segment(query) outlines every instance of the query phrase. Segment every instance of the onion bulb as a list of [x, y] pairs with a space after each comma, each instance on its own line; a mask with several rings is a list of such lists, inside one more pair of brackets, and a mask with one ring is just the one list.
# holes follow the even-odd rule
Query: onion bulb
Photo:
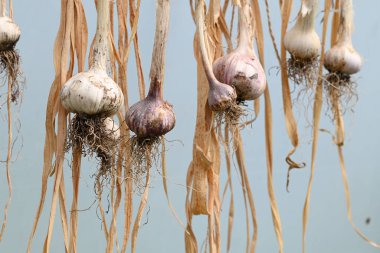
[[283, 43], [286, 50], [290, 53], [291, 57], [288, 62], [288, 72], [289, 78], [297, 84], [305, 83], [310, 85], [313, 84], [317, 77], [318, 59], [321, 49], [321, 42], [318, 35], [315, 30], [314, 26], [314, 22], [318, 7], [318, 0], [302, 0], [301, 7], [297, 17], [296, 24], [285, 34]]
[[213, 64], [213, 71], [217, 79], [221, 82], [229, 85], [235, 88], [237, 95], [237, 100], [241, 101], [248, 100], [253, 100], [259, 97], [264, 91], [266, 87], [266, 79], [264, 71], [252, 47], [252, 33], [251, 14], [250, 12], [251, 8], [249, 3], [245, 3], [244, 6], [239, 6], [239, 40], [238, 47], [230, 53], [217, 59]]

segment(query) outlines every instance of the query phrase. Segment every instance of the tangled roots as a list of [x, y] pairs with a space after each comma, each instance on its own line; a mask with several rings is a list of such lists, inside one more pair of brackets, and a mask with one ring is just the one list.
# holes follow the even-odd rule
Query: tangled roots
[[144, 179], [147, 172], [154, 164], [157, 166], [160, 154], [160, 149], [161, 137], [140, 138], [134, 135], [130, 140], [130, 155], [128, 160], [127, 158], [127, 166], [131, 167], [131, 176], [134, 183], [135, 191], [139, 192], [145, 190], [145, 181]]
[[96, 175], [96, 180], [101, 182], [108, 181], [112, 173], [114, 159], [113, 158], [117, 151], [117, 147], [121, 140], [120, 136], [115, 132], [120, 129], [112, 129], [106, 128], [106, 117], [101, 117], [97, 116], [91, 117], [86, 117], [76, 114], [73, 118], [69, 128], [66, 146], [66, 152], [70, 149], [80, 148], [83, 156], [92, 156], [95, 154], [99, 160], [99, 168]]
[[4, 72], [4, 77], [6, 77], [9, 79], [7, 80], [11, 82], [11, 101], [15, 103], [17, 103], [20, 96], [22, 92], [22, 84], [24, 81], [22, 76], [22, 72], [20, 66], [20, 58], [19, 54], [17, 50], [11, 49], [12, 50], [0, 51], [0, 73], [3, 74]]
[[340, 109], [342, 114], [349, 110], [352, 110], [356, 103], [358, 99], [357, 89], [357, 83], [351, 79], [350, 75], [342, 73], [335, 73], [331, 72], [326, 75], [325, 79], [324, 84], [327, 100], [328, 108], [332, 109], [334, 104], [332, 99], [338, 100], [341, 106]]
[[223, 124], [224, 123], [228, 124], [232, 126], [238, 125], [241, 117], [246, 115], [244, 108], [240, 105], [244, 103], [242, 102], [235, 103], [237, 102], [233, 100], [226, 110], [222, 111], [215, 111], [214, 121], [216, 125], [217, 128]]
[[288, 76], [291, 81], [300, 87], [297, 98], [300, 98], [304, 94], [313, 89], [317, 80], [318, 76], [318, 68], [319, 64], [318, 57], [315, 57], [311, 59], [298, 59], [292, 56], [287, 62], [288, 70]]

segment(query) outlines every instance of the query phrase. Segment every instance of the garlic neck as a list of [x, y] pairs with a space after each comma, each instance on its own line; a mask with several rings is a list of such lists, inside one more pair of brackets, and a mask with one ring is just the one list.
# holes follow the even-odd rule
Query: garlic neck
[[203, 12], [204, 8], [204, 4], [203, 0], [199, 0], [198, 3], [196, 11], [196, 16], [197, 30], [199, 39], [199, 43], [201, 54], [201, 58], [208, 81], [210, 88], [216, 82], [218, 82], [212, 70], [212, 67], [208, 57], [208, 54], [205, 42], [204, 32], [205, 32], [204, 16]]
[[97, 11], [97, 29], [95, 37], [95, 41], [93, 49], [93, 63], [91, 68], [103, 69], [102, 70], [106, 71], [106, 65], [108, 53], [108, 46], [109, 24], [109, 0], [98, 0]]
[[150, 84], [149, 91], [147, 97], [149, 98], [160, 99], [162, 100], [163, 98], [162, 85], [161, 81], [155, 78], [156, 79], [152, 79]]
[[296, 23], [296, 27], [301, 30], [305, 32], [309, 32], [313, 30], [314, 30], [315, 17], [317, 13], [318, 7], [318, 0], [303, 0], [302, 2], [300, 11], [299, 11]]
[[156, 26], [154, 43], [150, 73], [150, 78], [152, 82], [155, 82], [155, 78], [160, 84], [164, 81], [165, 58], [165, 52], [166, 44], [168, 36], [170, 16], [170, 4], [169, 0], [158, 0], [156, 7]]
[[342, 0], [341, 5], [341, 10], [340, 8], [341, 13], [340, 18], [340, 23], [339, 27], [338, 32], [337, 44], [342, 45], [352, 46], [352, 41], [351, 37], [352, 37], [353, 16], [352, 0]]
[[239, 6], [238, 12], [239, 18], [239, 40], [237, 50], [248, 52], [246, 51], [251, 51], [252, 45], [252, 27], [250, 11], [250, 5], [246, 2], [244, 3], [240, 3], [244, 6]]

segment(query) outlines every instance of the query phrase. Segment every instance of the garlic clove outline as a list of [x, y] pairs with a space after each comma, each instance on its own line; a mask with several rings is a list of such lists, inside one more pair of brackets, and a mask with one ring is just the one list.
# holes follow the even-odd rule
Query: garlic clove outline
[[95, 115], [110, 116], [115, 114], [119, 109], [123, 103], [124, 97], [120, 88], [107, 74], [106, 72], [101, 69], [92, 68], [87, 72], [82, 72], [70, 78], [61, 89], [60, 96], [62, 104], [67, 111], [80, 114], [89, 115]]
[[12, 50], [18, 41], [20, 37], [21, 32], [19, 27], [16, 23], [15, 24], [11, 18], [4, 16], [0, 18], [0, 51]]

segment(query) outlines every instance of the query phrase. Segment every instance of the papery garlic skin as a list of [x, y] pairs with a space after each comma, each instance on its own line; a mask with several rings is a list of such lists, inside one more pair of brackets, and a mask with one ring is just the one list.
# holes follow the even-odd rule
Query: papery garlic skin
[[359, 72], [362, 66], [362, 58], [352, 46], [348, 45], [336, 45], [329, 50], [325, 55], [324, 64], [325, 68], [331, 72], [338, 72], [351, 75]]
[[121, 90], [117, 84], [108, 76], [106, 72], [100, 69], [93, 68], [86, 72], [79, 73], [68, 80], [64, 85], [60, 93], [60, 96], [62, 104], [67, 111], [80, 114], [109, 116], [114, 115], [119, 109], [123, 103], [124, 98]]
[[321, 49], [321, 42], [318, 35], [315, 30], [314, 25], [314, 21], [318, 6], [318, 0], [303, 0], [301, 8], [296, 23], [284, 36], [284, 47], [291, 55], [297, 59], [312, 59], [319, 56]]
[[221, 82], [228, 84], [236, 89], [237, 97], [238, 100], [253, 100], [257, 98], [265, 91], [266, 85], [266, 78], [265, 73], [258, 59], [253, 56], [249, 54], [237, 51], [229, 54], [223, 57], [218, 58], [213, 65], [213, 71], [217, 79]]
[[167, 133], [173, 129], [175, 125], [176, 120], [175, 115], [172, 109], [172, 105], [160, 99], [148, 98], [142, 100], [130, 107], [130, 108], [126, 116], [126, 122], [131, 131], [132, 131], [140, 138], [158, 137], [163, 135]]
[[0, 51], [4, 51], [13, 49], [20, 37], [21, 32], [19, 26], [12, 21], [13, 20], [8, 17], [4, 16], [0, 18]]
[[136, 103], [130, 107], [125, 117], [127, 126], [136, 134], [138, 138], [142, 138], [157, 137], [161, 136], [165, 134], [173, 129], [175, 125], [176, 119], [174, 112], [171, 105], [167, 102], [163, 100], [162, 87], [158, 80], [153, 80], [150, 85], [150, 89], [148, 94], [146, 98]]

